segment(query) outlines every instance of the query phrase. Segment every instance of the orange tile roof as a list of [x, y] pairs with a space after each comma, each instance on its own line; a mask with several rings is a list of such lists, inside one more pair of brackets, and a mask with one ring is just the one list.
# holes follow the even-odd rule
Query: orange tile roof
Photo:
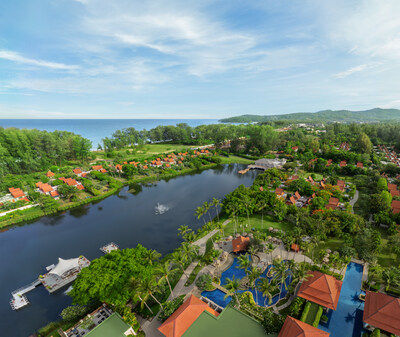
[[53, 197], [59, 196], [59, 195], [58, 191], [54, 190], [50, 192], [50, 195]]
[[344, 160], [345, 161], [341, 161], [339, 165], [341, 166], [339, 167], [343, 167], [347, 166], [347, 162]]
[[325, 207], [329, 209], [334, 209], [338, 207], [339, 201], [339, 199], [337, 198], [331, 197], [329, 200], [328, 205]]
[[307, 280], [303, 281], [300, 288], [297, 296], [301, 297], [305, 299], [336, 311], [342, 285], [342, 281], [339, 281], [335, 278], [333, 276], [327, 275], [318, 271], [309, 271], [308, 274], [313, 276], [310, 276]]
[[46, 174], [47, 177], [53, 177], [54, 175], [54, 173], [50, 171], [49, 170]]
[[288, 315], [278, 336], [279, 337], [328, 337], [329, 333], [314, 327], [299, 320], [293, 318]]
[[122, 169], [122, 165], [118, 164], [114, 167], [118, 170], [121, 171]]
[[107, 173], [107, 170], [103, 168], [103, 169], [100, 170], [101, 173]]
[[41, 182], [39, 182], [35, 184], [37, 186], [35, 187], [39, 187], [44, 183]]
[[166, 167], [170, 167], [171, 165], [170, 164], [166, 164]]
[[9, 191], [13, 197], [14, 198], [19, 198], [25, 196], [24, 192], [21, 189], [17, 188], [9, 188]]
[[26, 197], [21, 197], [23, 198], [19, 199], [27, 202], [30, 202], [30, 200], [25, 196]]
[[144, 164], [143, 169], [148, 169], [148, 167], [149, 166], [145, 165]]
[[71, 178], [68, 178], [64, 180], [65, 183], [70, 186], [74, 186], [77, 185], [77, 181], [76, 180]]
[[208, 306], [207, 304], [192, 294], [159, 328], [157, 329], [167, 337], [179, 337], [183, 335], [186, 331], [194, 322], [205, 310], [217, 317], [219, 314]]
[[93, 168], [91, 169], [96, 170], [102, 170], [103, 169], [102, 165], [95, 165], [91, 167]]
[[82, 185], [78, 185], [76, 186], [78, 190], [84, 190], [84, 186]]
[[39, 187], [39, 188], [42, 192], [47, 193], [53, 191], [53, 187], [48, 184], [41, 184]]
[[276, 188], [275, 193], [275, 194], [279, 196], [279, 195], [283, 195], [284, 194], [284, 190], [281, 188]]
[[400, 213], [400, 201], [398, 200], [392, 200], [392, 204], [391, 205], [393, 214], [397, 214]]
[[290, 203], [293, 203], [291, 204], [296, 205], [296, 200], [292, 195], [289, 199]]
[[232, 244], [233, 252], [239, 252], [247, 249], [247, 245], [248, 246], [250, 242], [250, 238], [248, 237], [239, 236], [239, 237], [233, 240], [232, 239]]
[[357, 162], [356, 167], [361, 168], [363, 168], [363, 163], [361, 162]]
[[295, 196], [298, 200], [299, 198], [300, 200], [301, 196], [297, 190], [295, 193]]
[[79, 168], [77, 168], [73, 170], [73, 173], [76, 174], [81, 174], [82, 172], [83, 171]]
[[87, 176], [87, 173], [81, 173], [83, 174], [80, 176], [85, 177]]
[[389, 192], [391, 190], [397, 190], [397, 185], [395, 184], [388, 184], [388, 188]]
[[293, 243], [291, 246], [291, 250], [297, 252], [299, 252], [300, 248], [299, 249], [299, 245]]
[[400, 335], [400, 299], [384, 294], [367, 291], [366, 293], [364, 310], [363, 317], [363, 321], [375, 327], [386, 331], [396, 335]]

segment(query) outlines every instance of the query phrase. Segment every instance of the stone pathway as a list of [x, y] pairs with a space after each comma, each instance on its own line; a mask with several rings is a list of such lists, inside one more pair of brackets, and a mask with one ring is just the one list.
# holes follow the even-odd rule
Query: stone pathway
[[359, 193], [357, 189], [356, 191], [353, 199], [349, 201], [349, 203], [352, 207], [352, 213], [354, 213], [354, 206], [356, 202], [357, 202], [359, 197]]
[[201, 247], [200, 248], [199, 253], [200, 255], [204, 255], [206, 247], [206, 243], [209, 238], [216, 234], [219, 230], [220, 229], [215, 229], [203, 237], [196, 241], [191, 244]]

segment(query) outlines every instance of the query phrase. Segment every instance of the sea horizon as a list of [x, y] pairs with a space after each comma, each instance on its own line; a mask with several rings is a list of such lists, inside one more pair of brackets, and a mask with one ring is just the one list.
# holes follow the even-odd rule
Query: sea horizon
[[106, 137], [111, 137], [114, 132], [122, 129], [132, 127], [140, 131], [144, 129], [149, 130], [159, 125], [175, 125], [179, 123], [185, 123], [192, 127], [205, 124], [214, 124], [219, 123], [217, 119], [198, 119], [194, 118], [188, 119], [173, 119], [169, 118], [161, 119], [102, 119], [45, 119], [39, 118], [37, 119], [0, 119], [0, 127], [7, 128], [13, 127], [21, 129], [36, 129], [50, 132], [57, 131], [67, 131], [75, 133], [84, 137], [92, 141], [92, 149], [97, 149], [98, 144], [102, 144], [102, 139]]

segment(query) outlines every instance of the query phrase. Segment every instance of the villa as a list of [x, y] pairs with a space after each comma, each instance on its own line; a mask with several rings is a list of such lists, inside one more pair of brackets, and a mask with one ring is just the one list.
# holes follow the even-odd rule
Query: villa
[[238, 310], [231, 307], [224, 308], [220, 313], [213, 309], [205, 302], [193, 295], [191, 296], [157, 329], [167, 337], [201, 337], [205, 336], [212, 337], [219, 337], [223, 336], [238, 337], [246, 336], [259, 337], [266, 337], [263, 327], [257, 321]]
[[363, 166], [363, 163], [361, 162], [357, 162], [356, 166], [357, 168], [361, 168], [362, 170]]
[[399, 336], [400, 334], [400, 299], [382, 293], [378, 293], [367, 291], [366, 293], [364, 310], [363, 317], [363, 321], [367, 324], [366, 328], [378, 328], [394, 335]]
[[344, 160], [340, 162], [339, 166], [342, 168], [347, 166], [347, 162], [348, 161]]
[[119, 337], [134, 336], [136, 334], [132, 327], [127, 324], [118, 313], [114, 312], [104, 304], [103, 305], [88, 315], [78, 323], [66, 331], [61, 333], [61, 337], [69, 337], [82, 336], [84, 335], [90, 337]]
[[318, 271], [310, 271], [307, 273], [311, 276], [307, 280], [303, 281], [300, 287], [299, 291], [297, 295], [300, 297], [329, 309], [336, 310], [337, 305], [339, 300], [340, 293], [342, 285], [342, 282], [331, 276]]
[[54, 177], [55, 174], [53, 172], [49, 171], [46, 173], [46, 176], [49, 178]]
[[391, 206], [393, 215], [394, 214], [396, 214], [400, 213], [400, 201], [398, 200], [392, 200]]
[[301, 321], [293, 318], [288, 315], [278, 336], [279, 337], [328, 337], [329, 333], [326, 332]]
[[328, 205], [326, 205], [326, 208], [329, 209], [335, 210], [339, 205], [339, 199], [337, 198], [331, 197], [329, 200]]

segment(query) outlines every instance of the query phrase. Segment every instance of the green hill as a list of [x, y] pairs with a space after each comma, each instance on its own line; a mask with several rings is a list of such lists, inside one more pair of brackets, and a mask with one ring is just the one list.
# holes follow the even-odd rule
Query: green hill
[[276, 115], [269, 115], [265, 116], [259, 115], [244, 115], [221, 119], [220, 122], [225, 123], [242, 123], [263, 122], [283, 120], [309, 122], [344, 122], [348, 123], [351, 122], [372, 122], [395, 121], [400, 121], [400, 109], [387, 109], [375, 108], [368, 110], [360, 111], [338, 110], [335, 111], [331, 110], [325, 110], [313, 113], [304, 112]]

